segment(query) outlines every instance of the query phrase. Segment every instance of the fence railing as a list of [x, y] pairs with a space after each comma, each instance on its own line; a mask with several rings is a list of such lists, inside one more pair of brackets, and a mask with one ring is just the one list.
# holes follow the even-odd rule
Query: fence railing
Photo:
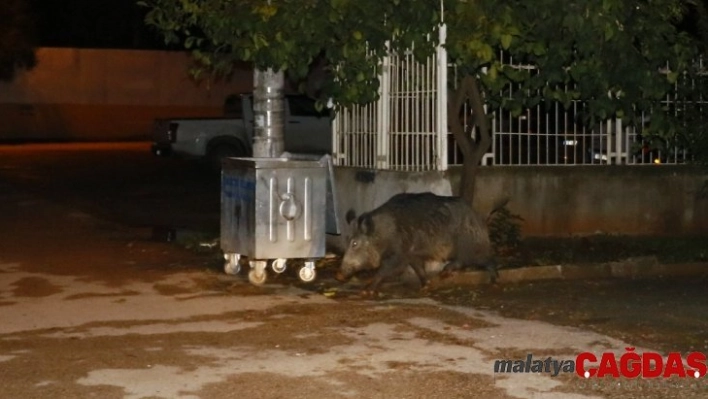
[[[407, 171], [446, 170], [449, 165], [460, 165], [463, 161], [461, 152], [447, 125], [448, 75], [455, 81], [456, 68], [447, 64], [447, 55], [441, 45], [437, 53], [422, 63], [417, 62], [411, 54], [391, 55], [383, 61], [379, 100], [370, 104], [353, 106], [339, 112], [334, 123], [334, 157], [336, 165]], [[620, 119], [609, 119], [589, 128], [582, 119], [585, 103], [576, 100], [567, 108], [557, 102], [541, 101], [538, 105], [524, 110], [518, 117], [505, 110], [486, 110], [492, 113], [492, 146], [481, 162], [485, 165], [507, 165], [511, 166], [540, 165], [558, 166], [618, 164], [673, 164], [686, 162], [690, 152], [676, 143], [647, 141], [641, 133], [650, 122], [650, 116], [642, 116], [636, 125], [627, 125]], [[662, 106], [679, 112], [689, 106], [703, 108], [705, 103], [702, 97], [689, 103], [673, 92], [662, 101]], [[474, 136], [474, 129], [469, 126], [469, 107], [465, 107], [461, 116], [467, 133]], [[519, 68], [534, 68], [527, 65], [514, 65], [510, 59], [504, 61]], [[519, 87], [509, 87], [504, 92], [510, 93]], [[443, 44], [445, 31], [441, 30], [441, 40]]]
[[[333, 157], [337, 165], [408, 171], [447, 170], [447, 57], [443, 47], [439, 46], [436, 53], [423, 62], [418, 62], [411, 52], [390, 55], [383, 60], [379, 99], [369, 104], [352, 106], [338, 112], [333, 125], [334, 144]], [[443, 40], [445, 33], [444, 26], [440, 33]]]

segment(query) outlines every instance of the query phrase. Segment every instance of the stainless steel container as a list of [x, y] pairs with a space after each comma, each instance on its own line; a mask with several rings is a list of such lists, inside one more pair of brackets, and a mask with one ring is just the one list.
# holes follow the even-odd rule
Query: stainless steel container
[[291, 160], [284, 158], [232, 158], [224, 161], [222, 176], [222, 188], [221, 247], [226, 252], [235, 252], [253, 259], [296, 258], [317, 258], [325, 255], [326, 169], [316, 161]]
[[289, 257], [307, 259], [305, 272], [299, 275], [305, 281], [314, 279], [314, 259], [324, 257], [325, 251], [327, 184], [326, 165], [315, 160], [301, 160], [285, 158], [227, 158], [222, 163], [221, 211], [221, 246], [227, 262], [225, 268], [227, 273], [234, 274], [240, 272], [239, 259], [243, 256], [248, 257], [252, 269], [249, 278], [254, 284], [262, 284], [265, 280], [265, 261], [275, 259], [273, 269], [279, 272], [285, 271], [285, 263]]

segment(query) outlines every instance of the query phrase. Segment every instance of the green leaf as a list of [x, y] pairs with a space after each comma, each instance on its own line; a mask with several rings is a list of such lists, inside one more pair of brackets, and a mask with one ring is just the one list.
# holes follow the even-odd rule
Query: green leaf
[[533, 47], [532, 54], [536, 56], [540, 56], [546, 54], [547, 50], [545, 43], [541, 42], [535, 42], [534, 44], [533, 42]]
[[511, 34], [505, 34], [501, 36], [501, 43], [502, 47], [504, 50], [508, 50], [511, 45], [513, 37]]
[[196, 38], [194, 37], [187, 37], [185, 41], [184, 46], [186, 49], [190, 49], [194, 46]]
[[492, 60], [493, 56], [493, 50], [491, 46], [487, 44], [483, 44], [480, 48], [477, 53], [478, 58], [484, 62], [488, 62]]
[[667, 75], [667, 79], [669, 83], [674, 84], [677, 82], [679, 75], [679, 73], [675, 72], [669, 72]]
[[498, 70], [496, 65], [494, 64], [490, 66], [487, 73], [488, 76], [491, 81], [495, 81], [497, 79], [498, 75]]

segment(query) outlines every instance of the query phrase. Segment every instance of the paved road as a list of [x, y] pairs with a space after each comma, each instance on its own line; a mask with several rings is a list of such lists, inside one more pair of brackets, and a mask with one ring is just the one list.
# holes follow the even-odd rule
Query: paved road
[[67, 144], [11, 145], [0, 146], [0, 176], [6, 181], [22, 189], [91, 213], [112, 221], [133, 226], [160, 226], [181, 228], [218, 230], [219, 216], [219, 177], [195, 162], [185, 162], [169, 158], [157, 158], [150, 153], [149, 142], [130, 143], [89, 143]]
[[[537, 359], [569, 360], [582, 352], [622, 352], [633, 344], [583, 328], [563, 327], [539, 321], [503, 317], [492, 309], [441, 303], [426, 296], [370, 301], [347, 295], [331, 297], [297, 287], [286, 277], [262, 288], [252, 287], [242, 279], [225, 276], [213, 267], [213, 259], [153, 239], [151, 226], [159, 222], [172, 223], [166, 211], [131, 210], [142, 197], [165, 204], [153, 190], [136, 195], [139, 186], [150, 186], [150, 178], [133, 175], [113, 166], [119, 159], [157, 180], [158, 172], [141, 168], [158, 165], [141, 153], [143, 143], [113, 148], [0, 148], [0, 372], [3, 398], [350, 398], [354, 397], [387, 398], [560, 398], [623, 397], [632, 398], [707, 397], [706, 378], [671, 380], [582, 379], [571, 373], [494, 374], [494, 360], [520, 360], [531, 354]], [[182, 223], [206, 223], [195, 216], [181, 218]], [[85, 173], [96, 186], [86, 186], [77, 176]], [[156, 187], [169, 188], [169, 177], [163, 176]], [[86, 170], [86, 156], [97, 163]], [[155, 218], [140, 224], [140, 214]], [[126, 200], [135, 202], [105, 209]], [[194, 194], [185, 184], [185, 197]]]

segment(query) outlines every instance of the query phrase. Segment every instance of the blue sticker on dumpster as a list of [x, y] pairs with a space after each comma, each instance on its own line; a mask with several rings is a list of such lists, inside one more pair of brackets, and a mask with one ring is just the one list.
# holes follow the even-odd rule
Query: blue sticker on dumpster
[[252, 201], [254, 196], [256, 186], [255, 182], [256, 181], [227, 176], [223, 178], [222, 185], [222, 191], [225, 197], [238, 200]]

